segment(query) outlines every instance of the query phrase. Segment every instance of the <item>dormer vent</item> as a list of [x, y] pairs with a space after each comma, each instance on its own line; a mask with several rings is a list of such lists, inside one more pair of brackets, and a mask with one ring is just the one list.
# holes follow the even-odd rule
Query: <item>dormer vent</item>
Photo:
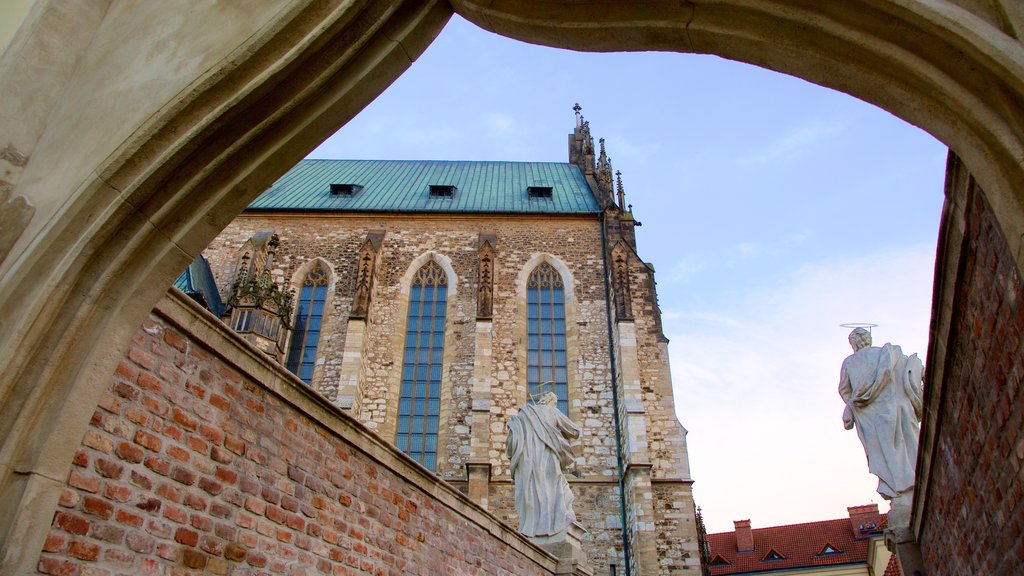
[[432, 197], [453, 198], [457, 189], [454, 185], [429, 185], [429, 195]]
[[354, 184], [332, 183], [330, 186], [330, 191], [332, 195], [341, 196], [353, 196], [362, 190], [362, 186]]
[[527, 188], [528, 196], [531, 198], [545, 198], [549, 199], [552, 198], [553, 190], [553, 186], [538, 186], [528, 186]]

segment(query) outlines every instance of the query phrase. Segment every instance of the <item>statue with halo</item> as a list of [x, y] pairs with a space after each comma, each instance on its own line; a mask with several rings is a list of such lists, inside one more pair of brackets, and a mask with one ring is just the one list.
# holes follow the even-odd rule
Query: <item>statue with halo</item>
[[922, 378], [924, 367], [917, 355], [905, 356], [899, 346], [888, 343], [881, 347], [873, 347], [871, 333], [860, 326], [850, 333], [849, 340], [854, 352], [844, 360], [841, 370], [839, 393], [846, 405], [842, 420], [846, 429], [855, 428], [866, 453], [870, 472], [878, 477], [878, 493], [893, 503], [893, 513], [899, 508], [908, 510], [913, 493], [920, 421], [922, 416]]

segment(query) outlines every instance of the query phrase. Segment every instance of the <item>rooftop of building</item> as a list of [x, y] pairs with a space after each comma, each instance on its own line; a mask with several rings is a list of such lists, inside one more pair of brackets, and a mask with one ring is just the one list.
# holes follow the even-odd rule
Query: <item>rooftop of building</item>
[[887, 515], [879, 513], [876, 504], [848, 508], [850, 516], [846, 518], [763, 528], [751, 529], [749, 520], [735, 521], [735, 531], [708, 534], [711, 563], [711, 573], [715, 575], [742, 574], [867, 562], [872, 536], [880, 536], [886, 525]]
[[577, 165], [569, 163], [542, 162], [364, 160], [302, 160], [248, 206], [251, 211], [360, 212], [548, 214], [598, 214], [600, 208], [589, 185]]

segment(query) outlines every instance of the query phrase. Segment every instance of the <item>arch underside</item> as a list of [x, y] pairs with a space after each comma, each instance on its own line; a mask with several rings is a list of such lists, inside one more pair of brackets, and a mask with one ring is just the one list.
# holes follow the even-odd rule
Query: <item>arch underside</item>
[[[871, 102], [933, 134], [961, 156], [984, 189], [1020, 269], [1024, 231], [1024, 47], [1015, 36], [1024, 20], [1024, 10], [1007, 0], [969, 9], [948, 1], [817, 0], [647, 2], [453, 1], [408, 0], [331, 2], [257, 0], [267, 5], [267, 15], [256, 30], [219, 30], [224, 51], [218, 58], [197, 51], [213, 49], [193, 40], [187, 27], [168, 33], [183, 46], [163, 56], [169, 59], [211, 58], [210, 66], [181, 74], [176, 85], [146, 101], [147, 91], [112, 94], [137, 100], [113, 119], [88, 106], [74, 79], [123, 73], [105, 51], [124, 55], [151, 49], [146, 31], [160, 24], [113, 6], [95, 18], [97, 39], [110, 30], [139, 28], [113, 48], [93, 41], [65, 82], [42, 83], [40, 90], [64, 95], [27, 130], [24, 169], [9, 182], [9, 197], [39, 208], [26, 220], [5, 209], [2, 223], [20, 232], [0, 266], [0, 310], [5, 326], [0, 339], [0, 573], [32, 571], [74, 452], [99, 398], [133, 334], [175, 276], [260, 192], [388, 87], [433, 40], [454, 11], [490, 31], [533, 43], [587, 51], [656, 50], [719, 55], [796, 76]], [[62, 32], [49, 19], [30, 17], [0, 62], [0, 88], [5, 93], [31, 93], [30, 68], [15, 58], [17, 49]], [[96, 150], [81, 152], [89, 123], [125, 126], [127, 136], [89, 142]], [[5, 120], [18, 113], [30, 97], [0, 105]], [[218, 16], [217, 8], [193, 6], [197, 18]], [[40, 0], [32, 10], [41, 15], [61, 3]]]

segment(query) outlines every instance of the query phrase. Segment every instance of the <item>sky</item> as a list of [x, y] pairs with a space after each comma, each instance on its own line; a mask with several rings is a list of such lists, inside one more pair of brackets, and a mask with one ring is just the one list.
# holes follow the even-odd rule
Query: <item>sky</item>
[[313, 158], [568, 161], [567, 137], [574, 125], [573, 105], [578, 102], [595, 138], [604, 137], [614, 168], [621, 171], [627, 200], [643, 227], [637, 229], [638, 254], [655, 267], [659, 300], [668, 337], [677, 416], [686, 428], [694, 492], [710, 533], [733, 530], [733, 520], [750, 519], [754, 528], [846, 517], [847, 507], [875, 502], [886, 511], [855, 432], [843, 430], [837, 385], [841, 361], [851, 353], [843, 323], [874, 323], [875, 345], [890, 341], [925, 357], [946, 148], [931, 136], [869, 103], [789, 76], [711, 56], [664, 53], [583, 53], [529, 45], [488, 33], [456, 16], [412, 67], [353, 120], [309, 155]]

